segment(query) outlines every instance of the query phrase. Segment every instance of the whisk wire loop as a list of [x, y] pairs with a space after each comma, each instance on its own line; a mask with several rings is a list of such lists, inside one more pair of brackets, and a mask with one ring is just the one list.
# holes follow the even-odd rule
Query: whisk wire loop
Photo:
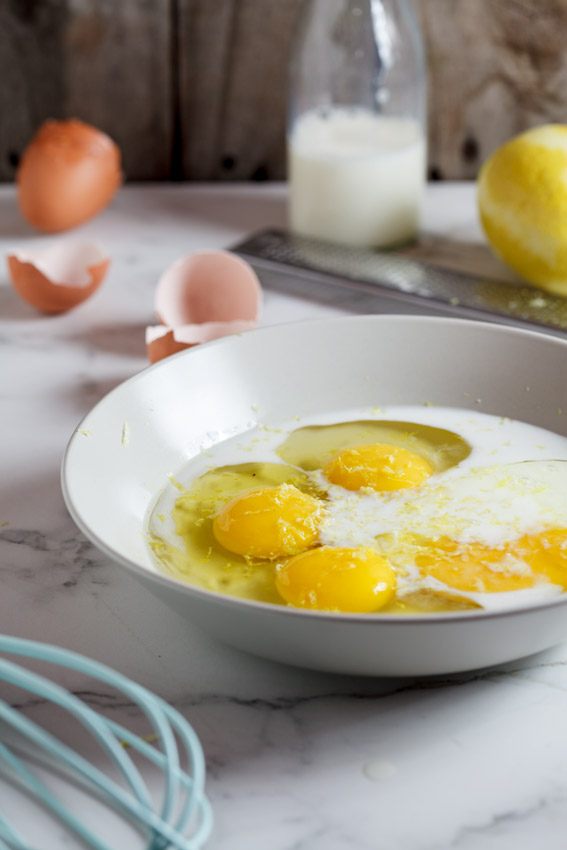
[[[0, 744], [0, 756], [13, 771], [17, 779], [24, 788], [36, 796], [38, 800], [64, 822], [86, 843], [90, 845], [94, 850], [109, 850], [108, 845], [100, 840], [87, 828], [82, 824], [80, 820], [51, 793], [18, 758], [14, 756], [8, 748]], [[28, 844], [23, 846], [27, 848]]]
[[0, 850], [28, 850], [28, 846], [22, 836], [6, 821], [4, 817], [0, 813]]
[[[6, 660], [0, 658], [0, 678], [16, 687], [33, 688], [34, 694], [66, 709], [95, 737], [122, 774], [139, 801], [146, 805], [151, 805], [151, 797], [137, 769], [108, 729], [104, 720], [76, 697], [61, 687], [30, 671], [26, 671]], [[31, 721], [8, 706], [0, 704], [0, 716], [52, 755], [61, 759], [76, 769], [78, 773], [86, 775], [96, 784], [97, 780], [97, 773], [87, 761]], [[104, 774], [100, 773], [101, 778], [105, 780]]]
[[[151, 798], [147, 794], [147, 801], [132, 799], [119, 785], [48, 733], [10, 707], [0, 703], [0, 718], [11, 725], [19, 734], [23, 735], [37, 747], [41, 749], [59, 765], [70, 768], [78, 778], [92, 784], [94, 793], [98, 792], [112, 805], [134, 821], [142, 822], [150, 827], [159, 827], [165, 835], [175, 841], [175, 831], [170, 829], [150, 810]], [[45, 793], [42, 785], [36, 781], [32, 773], [25, 768], [21, 762], [16, 762], [7, 755], [3, 759], [35, 793], [48, 806], [76, 832], [86, 838], [87, 834], [77, 827], [77, 823], [70, 815], [63, 815], [63, 807], [56, 804], [56, 798]], [[107, 845], [88, 839], [96, 850], [108, 850]]]
[[[74, 716], [102, 747], [128, 786], [129, 792], [69, 747], [13, 708], [0, 701], [0, 719], [15, 730], [24, 741], [32, 743], [36, 756], [61, 770], [116, 810], [147, 835], [146, 850], [162, 850], [170, 846], [183, 850], [198, 850], [208, 838], [212, 827], [212, 814], [204, 791], [205, 769], [204, 758], [198, 737], [182, 715], [161, 698], [106, 666], [76, 653], [46, 644], [0, 635], [0, 652], [48, 662], [75, 670], [104, 682], [127, 696], [144, 714], [153, 730], [159, 749], [116, 722], [102, 717], [76, 696], [45, 678], [5, 659], [0, 659], [0, 678], [58, 705]], [[0, 744], [0, 761], [22, 785], [94, 850], [112, 850], [83, 825], [37, 778], [33, 772], [4, 744]], [[163, 771], [164, 783], [160, 814], [154, 811], [151, 795], [138, 770], [126, 753], [127, 745]], [[31, 850], [29, 845], [0, 814], [0, 850]], [[188, 773], [180, 767], [178, 740], [188, 764]], [[190, 837], [183, 835], [189, 824], [192, 828]]]
[[[175, 795], [175, 788], [171, 786], [176, 760], [178, 765], [178, 755], [174, 740], [171, 735], [167, 726], [158, 722], [159, 729], [153, 719], [157, 710], [165, 713], [168, 719], [174, 723], [186, 746], [186, 753], [189, 759], [189, 768], [196, 787], [202, 787], [205, 778], [204, 763], [200, 742], [192, 729], [178, 712], [154, 694], [108, 667], [76, 653], [56, 647], [31, 641], [0, 636], [0, 650], [61, 665], [99, 679], [126, 694], [142, 709], [154, 727], [160, 746], [166, 756], [169, 769], [165, 775], [165, 790], [162, 817], [169, 816], [172, 799]], [[197, 800], [190, 796], [188, 800], [189, 805], [188, 820], [192, 815]], [[4, 648], [6, 640], [12, 648]]]

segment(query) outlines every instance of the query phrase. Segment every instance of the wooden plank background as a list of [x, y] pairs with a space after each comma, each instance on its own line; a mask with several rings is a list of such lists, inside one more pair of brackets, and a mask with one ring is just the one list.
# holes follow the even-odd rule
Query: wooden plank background
[[[288, 54], [292, 31], [303, 0], [6, 0], [0, 0], [0, 180], [12, 180], [20, 153], [45, 117], [78, 117], [104, 129], [121, 145], [128, 180], [257, 180], [285, 178], [285, 118]], [[483, 159], [499, 144], [524, 128], [549, 121], [567, 123], [567, 0], [414, 0], [427, 47], [429, 95], [429, 168], [432, 179], [474, 178]]]

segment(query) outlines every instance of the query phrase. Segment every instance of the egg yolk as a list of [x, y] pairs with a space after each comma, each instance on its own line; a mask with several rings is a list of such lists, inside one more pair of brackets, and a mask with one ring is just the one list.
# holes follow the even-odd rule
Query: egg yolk
[[276, 568], [276, 589], [287, 603], [302, 608], [358, 613], [369, 613], [384, 607], [394, 596], [396, 585], [396, 574], [386, 559], [369, 547], [345, 548], [323, 546], [295, 556]]
[[320, 501], [289, 484], [284, 484], [277, 487], [256, 489], [237, 496], [227, 503], [213, 521], [213, 533], [218, 543], [231, 552], [253, 558], [272, 559], [294, 555], [317, 543], [319, 528], [319, 520], [322, 510]]
[[417, 555], [415, 561], [417, 566], [424, 572], [454, 589], [475, 592], [502, 592], [521, 589], [533, 586], [534, 578], [529, 566], [514, 550], [508, 547], [499, 549], [479, 544], [463, 544], [448, 538], [442, 538], [435, 541], [428, 541]]
[[448, 538], [442, 538], [424, 545], [415, 559], [416, 564], [422, 571], [457, 590], [482, 592], [505, 592], [531, 587], [542, 578], [567, 589], [567, 531], [556, 529], [536, 535], [526, 535], [518, 541], [499, 548], [493, 548], [479, 544], [461, 544]]
[[537, 575], [545, 577], [552, 583], [567, 589], [567, 529], [552, 529], [538, 535], [526, 536], [520, 541], [518, 548], [523, 557]]
[[385, 444], [365, 444], [338, 451], [323, 468], [324, 474], [330, 482], [349, 490], [357, 490], [367, 486], [377, 491], [391, 491], [416, 487], [425, 481], [432, 474], [433, 469], [429, 462], [416, 453], [398, 446]]

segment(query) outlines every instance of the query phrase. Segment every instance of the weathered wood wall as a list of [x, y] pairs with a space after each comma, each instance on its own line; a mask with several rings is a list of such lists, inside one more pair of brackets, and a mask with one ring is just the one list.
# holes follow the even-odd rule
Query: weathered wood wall
[[[0, 0], [0, 179], [11, 180], [22, 149], [45, 117], [77, 116], [106, 130], [121, 146], [128, 179], [279, 179], [285, 176], [285, 114], [287, 59], [292, 30], [303, 0]], [[521, 129], [548, 121], [567, 122], [567, 0], [414, 0], [427, 46], [429, 79], [429, 160], [431, 177], [439, 179], [472, 178], [489, 151]]]
[[549, 122], [567, 123], [567, 0], [415, 0], [428, 50], [430, 90], [429, 116], [430, 168], [442, 178], [473, 178], [482, 160], [502, 142], [528, 127]]

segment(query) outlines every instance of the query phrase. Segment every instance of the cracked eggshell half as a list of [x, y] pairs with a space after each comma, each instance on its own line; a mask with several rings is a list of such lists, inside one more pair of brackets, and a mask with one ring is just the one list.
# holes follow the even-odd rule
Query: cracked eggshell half
[[256, 321], [237, 320], [230, 322], [207, 322], [200, 324], [191, 324], [175, 328], [171, 328], [163, 325], [151, 326], [146, 329], [146, 342], [149, 360], [152, 363], [193, 346], [235, 333], [241, 333], [253, 329], [258, 325]]
[[42, 312], [53, 314], [61, 313], [71, 309], [89, 298], [98, 289], [105, 277], [110, 264], [110, 258], [98, 244], [94, 243], [61, 241], [48, 248], [35, 251], [15, 251], [7, 255], [7, 263], [13, 287], [21, 298]]
[[155, 311], [162, 326], [147, 328], [146, 339], [149, 360], [153, 362], [189, 347], [227, 335], [246, 331], [256, 327], [262, 303], [262, 289], [256, 274], [250, 265], [242, 259], [226, 251], [194, 252], [176, 261], [162, 275], [158, 283], [155, 296]]

